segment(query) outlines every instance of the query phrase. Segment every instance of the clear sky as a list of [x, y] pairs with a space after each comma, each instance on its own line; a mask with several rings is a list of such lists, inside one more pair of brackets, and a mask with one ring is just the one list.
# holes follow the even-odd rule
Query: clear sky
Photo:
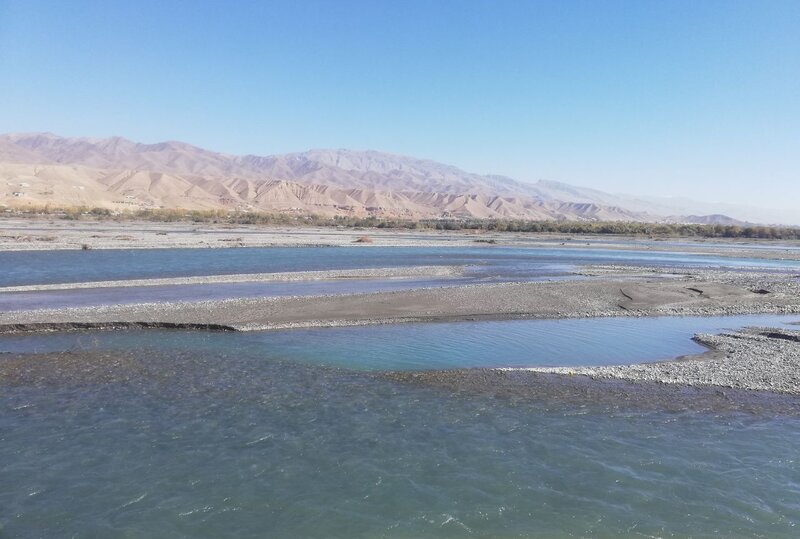
[[527, 182], [545, 178], [622, 193], [668, 195], [787, 208], [800, 207], [800, 0], [582, 1], [301, 1], [70, 1], [0, 0], [0, 132], [49, 131], [68, 136], [123, 136], [142, 142], [178, 140], [229, 153], [271, 154], [315, 148], [376, 149], [435, 159], [475, 172], [506, 174]]

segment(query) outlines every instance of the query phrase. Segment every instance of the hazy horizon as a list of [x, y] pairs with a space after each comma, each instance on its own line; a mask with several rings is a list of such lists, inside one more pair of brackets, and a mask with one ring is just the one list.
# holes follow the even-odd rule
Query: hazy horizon
[[800, 104], [795, 97], [800, 94], [800, 4], [792, 2], [563, 2], [441, 2], [432, 6], [419, 2], [388, 5], [365, 2], [274, 2], [267, 5], [145, 2], [134, 5], [76, 2], [64, 5], [0, 0], [0, 67], [12, 83], [0, 86], [0, 99], [5, 104], [0, 132], [51, 132], [64, 136], [103, 138], [114, 135], [145, 143], [177, 140], [222, 153], [264, 155], [288, 153], [311, 148], [371, 149], [450, 164], [469, 172], [505, 175], [527, 183], [543, 179], [633, 196], [672, 196], [796, 212], [800, 191]]

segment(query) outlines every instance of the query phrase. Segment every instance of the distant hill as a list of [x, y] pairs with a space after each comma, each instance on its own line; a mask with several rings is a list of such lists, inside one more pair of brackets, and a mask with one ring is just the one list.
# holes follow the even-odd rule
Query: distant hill
[[[441, 217], [629, 221], [649, 221], [668, 220], [664, 216], [626, 204], [623, 197], [553, 182], [523, 183], [507, 177], [469, 173], [447, 164], [375, 151], [319, 150], [271, 156], [231, 155], [206, 150], [182, 142], [138, 143], [119, 137], [100, 139], [62, 137], [48, 133], [0, 135], [0, 205], [15, 206], [52, 204], [97, 206], [117, 210], [153, 208], [222, 209], [404, 218], [437, 218]], [[739, 221], [723, 215], [687, 216], [686, 222], [730, 223]]]

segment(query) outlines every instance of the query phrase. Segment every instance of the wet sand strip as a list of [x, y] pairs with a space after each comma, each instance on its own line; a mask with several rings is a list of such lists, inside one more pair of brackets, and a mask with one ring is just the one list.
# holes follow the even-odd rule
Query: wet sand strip
[[41, 333], [75, 331], [112, 330], [151, 329], [189, 330], [212, 331], [238, 331], [234, 327], [218, 324], [202, 324], [158, 322], [43, 322], [42, 323], [0, 324], [0, 334]]
[[660, 383], [656, 381], [618, 379], [515, 370], [507, 371], [495, 369], [465, 369], [461, 370], [385, 373], [378, 375], [401, 385], [410, 384], [448, 393], [455, 398], [489, 398], [506, 400], [513, 404], [560, 414], [565, 404], [571, 408], [585, 409], [600, 408], [612, 413], [632, 411], [702, 412], [709, 413], [734, 412], [774, 415], [779, 414], [800, 415], [800, 395], [704, 385]]

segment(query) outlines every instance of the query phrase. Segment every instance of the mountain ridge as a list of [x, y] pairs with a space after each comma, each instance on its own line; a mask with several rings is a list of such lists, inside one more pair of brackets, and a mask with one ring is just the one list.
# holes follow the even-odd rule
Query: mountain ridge
[[[234, 155], [212, 151], [178, 141], [166, 141], [150, 144], [140, 143], [121, 137], [96, 138], [59, 136], [52, 133], [11, 133], [0, 136], [0, 181], [5, 180], [5, 193], [0, 189], [0, 204], [12, 207], [61, 201], [123, 210], [137, 208], [227, 209], [402, 218], [482, 218], [644, 221], [676, 219], [626, 207], [619, 196], [546, 180], [528, 184], [505, 176], [473, 174], [437, 161], [372, 150], [320, 149], [277, 155]], [[718, 217], [727, 223], [739, 222], [726, 216]], [[717, 217], [699, 216], [691, 217], [714, 221]]]

